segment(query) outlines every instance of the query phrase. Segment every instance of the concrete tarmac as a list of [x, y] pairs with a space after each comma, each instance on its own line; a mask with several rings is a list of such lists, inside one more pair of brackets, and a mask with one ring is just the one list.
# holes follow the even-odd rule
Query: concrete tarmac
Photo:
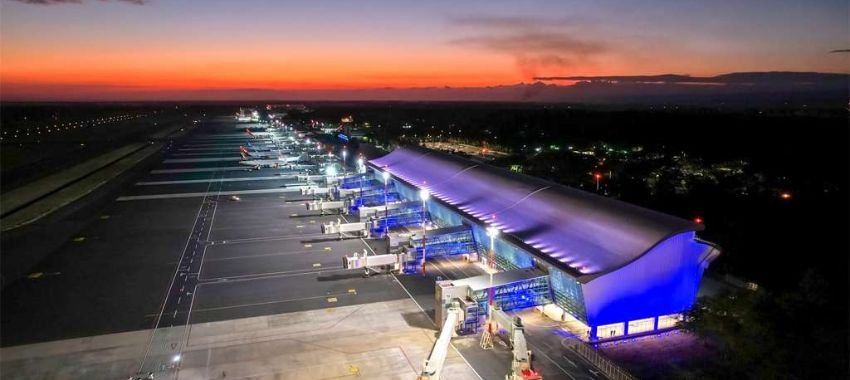
[[[2, 344], [5, 352], [27, 352], [29, 345], [11, 350], [11, 346], [95, 336], [133, 336], [133, 354], [122, 359], [120, 368], [161, 373], [166, 378], [176, 378], [178, 372], [169, 369], [173, 358], [185, 354], [194, 374], [201, 375], [227, 365], [206, 362], [190, 338], [200, 326], [216, 326], [231, 321], [245, 321], [274, 316], [314, 315], [323, 311], [353, 310], [406, 301], [403, 322], [434, 332], [434, 280], [468, 277], [485, 273], [478, 265], [458, 258], [441, 258], [429, 262], [425, 274], [399, 275], [377, 274], [365, 277], [362, 271], [343, 270], [342, 258], [354, 252], [385, 252], [385, 240], [342, 239], [321, 234], [320, 226], [343, 217], [308, 212], [291, 171], [271, 169], [251, 170], [238, 168], [238, 148], [247, 139], [233, 130], [245, 129], [227, 119], [197, 127], [195, 134], [176, 144], [157, 164], [136, 173], [136, 178], [114, 191], [111, 201], [81, 215], [82, 225], [26, 278], [5, 287], [2, 294]], [[461, 353], [468, 349], [475, 369], [504, 375], [506, 352], [479, 355], [468, 342], [477, 338], [469, 337], [457, 340]], [[228, 160], [198, 160], [184, 156], [188, 148], [220, 153]], [[420, 344], [410, 357], [400, 356], [416, 372], [429, 351]], [[305, 345], [327, 344], [329, 331], [316, 331], [303, 337]], [[467, 365], [454, 362], [457, 378], [477, 378]], [[360, 336], [358, 345], [366, 347], [376, 344], [371, 339], [394, 331], [378, 331], [374, 337]], [[263, 347], [295, 359], [299, 353], [257, 343]], [[548, 379], [570, 378], [565, 374], [547, 370]], [[227, 134], [228, 138], [214, 139], [215, 134]], [[238, 201], [231, 199], [232, 193], [241, 195]], [[24, 360], [15, 365], [32, 365]], [[258, 359], [265, 356], [251, 350]], [[24, 243], [14, 249], [27, 249]]]
[[[160, 163], [140, 172], [130, 185], [114, 190], [113, 201], [99, 206], [99, 210], [86, 210], [81, 226], [31, 271], [28, 276], [5, 287], [2, 294], [2, 346], [138, 330], [161, 324], [184, 323], [189, 320], [190, 304], [199, 305], [198, 319], [206, 322], [286, 311], [310, 310], [330, 306], [327, 300], [312, 297], [342, 293], [337, 299], [340, 305], [406, 298], [401, 286], [382, 276], [365, 279], [340, 270], [343, 256], [367, 248], [362, 240], [323, 241], [319, 224], [337, 219], [329, 216], [303, 218], [307, 213], [303, 198], [296, 188], [286, 189], [295, 181], [287, 171], [268, 169], [248, 171], [248, 167], [233, 167], [238, 160], [238, 146], [245, 143], [246, 135], [232, 133], [237, 127], [231, 121], [209, 122], [195, 131], [200, 139], [190, 136], [170, 150], [216, 147], [228, 161], [166, 163], [171, 159], [180, 159], [166, 154]], [[192, 283], [198, 287], [198, 299], [180, 292], [179, 278], [196, 276]], [[247, 192], [239, 202], [229, 201], [229, 193]], [[23, 242], [9, 248], [26, 251], [28, 244]], [[218, 133], [229, 135], [227, 139], [208, 139]], [[212, 260], [205, 263], [205, 250], [210, 252]], [[160, 171], [178, 169], [186, 172]], [[202, 209], [208, 214], [200, 218]]]

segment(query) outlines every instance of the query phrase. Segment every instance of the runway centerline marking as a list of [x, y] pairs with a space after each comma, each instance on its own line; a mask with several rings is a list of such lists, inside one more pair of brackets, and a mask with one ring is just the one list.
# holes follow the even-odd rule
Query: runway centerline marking
[[[154, 200], [159, 199], [193, 198], [194, 197], [204, 197], [209, 193], [205, 192], [192, 192], [188, 193], [181, 193], [159, 194], [146, 195], [124, 196], [118, 197], [116, 201]], [[238, 195], [259, 194], [282, 193], [295, 192], [299, 191], [304, 186], [292, 186], [294, 187], [248, 190], [222, 191], [219, 195]]]
[[165, 181], [151, 181], [137, 182], [136, 185], [139, 186], [162, 185], [172, 185], [200, 183], [215, 182], [232, 182], [255, 181], [285, 180], [295, 176], [266, 176], [264, 177], [246, 177], [234, 178], [212, 179], [179, 180]]

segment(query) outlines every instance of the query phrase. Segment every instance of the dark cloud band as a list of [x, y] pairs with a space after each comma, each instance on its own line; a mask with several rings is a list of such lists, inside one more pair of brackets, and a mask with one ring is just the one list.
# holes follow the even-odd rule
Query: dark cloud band
[[[50, 5], [73, 4], [82, 4], [84, 0], [10, 0], [12, 1], [26, 4], [39, 5]], [[147, 0], [97, 0], [101, 2], [114, 1], [133, 4], [140, 5], [146, 4]]]
[[566, 18], [539, 18], [512, 16], [463, 16], [450, 18], [448, 22], [451, 26], [470, 30], [470, 35], [448, 41], [453, 45], [485, 50], [512, 56], [525, 77], [534, 77], [541, 69], [554, 68], [567, 68], [590, 61], [596, 56], [607, 51], [608, 47], [604, 42], [587, 39], [569, 30], [576, 23]]

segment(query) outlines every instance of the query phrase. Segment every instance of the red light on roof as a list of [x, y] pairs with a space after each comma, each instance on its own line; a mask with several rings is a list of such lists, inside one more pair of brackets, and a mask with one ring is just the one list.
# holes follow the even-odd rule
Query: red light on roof
[[699, 224], [703, 224], [704, 222], [703, 218], [699, 217], [696, 217], [692, 220], [696, 223]]
[[780, 193], [780, 198], [784, 200], [789, 200], [792, 198], [792, 194], [789, 192], [784, 192]]

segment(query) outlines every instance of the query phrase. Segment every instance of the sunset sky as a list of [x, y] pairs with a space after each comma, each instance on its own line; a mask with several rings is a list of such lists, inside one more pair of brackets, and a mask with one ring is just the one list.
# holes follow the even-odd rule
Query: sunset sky
[[384, 87], [483, 86], [529, 82], [536, 76], [665, 74], [711, 75], [739, 71], [810, 71], [848, 73], [848, 54], [829, 51], [850, 48], [850, 15], [847, 0], [579, 1], [394, 1], [78, 0], [0, 0], [0, 95], [4, 99], [79, 99], [79, 94], [104, 99], [148, 92], [154, 98], [170, 91], [261, 89], [344, 89]]

